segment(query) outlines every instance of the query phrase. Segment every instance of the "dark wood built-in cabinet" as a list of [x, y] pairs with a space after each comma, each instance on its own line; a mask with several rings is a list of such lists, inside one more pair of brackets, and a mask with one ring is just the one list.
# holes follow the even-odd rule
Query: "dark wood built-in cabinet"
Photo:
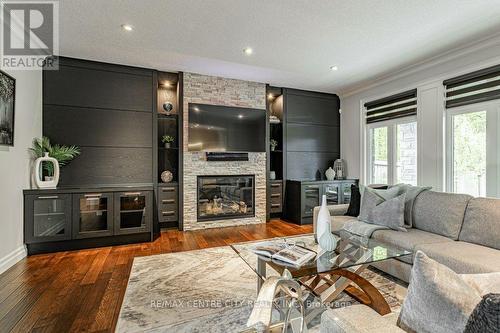
[[[24, 237], [30, 254], [60, 250], [83, 248], [91, 246], [105, 246], [136, 241], [147, 241], [152, 240], [153, 202], [153, 187], [137, 187], [133, 188], [104, 188], [41, 190], [24, 190], [25, 209], [24, 214]], [[122, 235], [133, 235], [134, 237], [118, 237]]]
[[320, 206], [322, 196], [326, 195], [328, 205], [346, 204], [350, 202], [351, 194], [351, 185], [358, 185], [358, 180], [351, 180], [313, 181], [288, 180], [286, 186], [286, 196], [284, 218], [289, 221], [299, 224], [311, 224], [312, 222], [314, 207]]

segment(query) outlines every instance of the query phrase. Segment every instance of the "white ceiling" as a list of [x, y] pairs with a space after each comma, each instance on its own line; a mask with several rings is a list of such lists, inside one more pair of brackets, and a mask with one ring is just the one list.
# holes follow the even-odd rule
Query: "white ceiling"
[[[186, 71], [270, 83], [274, 85], [329, 92], [341, 92], [357, 87], [368, 81], [442, 53], [448, 50], [500, 31], [500, 0], [238, 0], [62, 0], [60, 4], [60, 55], [154, 68], [169, 71]], [[254, 54], [246, 57], [241, 50], [247, 46], [253, 47]], [[124, 32], [120, 26], [125, 23], [135, 26], [132, 32]], [[335, 72], [329, 70], [330, 65], [337, 65], [340, 69]]]

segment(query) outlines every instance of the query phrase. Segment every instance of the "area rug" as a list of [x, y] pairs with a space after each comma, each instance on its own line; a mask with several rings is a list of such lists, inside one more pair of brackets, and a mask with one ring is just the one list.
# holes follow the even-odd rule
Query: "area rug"
[[[252, 310], [252, 303], [256, 298], [256, 275], [229, 246], [207, 249], [135, 258], [132, 268], [117, 325], [117, 332], [174, 332], [178, 333], [197, 332], [238, 332], [245, 329], [247, 320]], [[398, 310], [406, 294], [405, 285], [378, 271], [366, 270], [362, 275], [378, 288], [384, 296], [393, 310]], [[349, 306], [358, 303], [343, 293], [333, 304], [334, 307]]]

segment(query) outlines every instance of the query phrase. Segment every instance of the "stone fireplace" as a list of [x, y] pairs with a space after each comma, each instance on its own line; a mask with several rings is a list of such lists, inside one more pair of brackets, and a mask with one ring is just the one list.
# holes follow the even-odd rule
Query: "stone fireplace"
[[220, 220], [222, 219], [251, 217], [255, 215], [255, 209], [254, 200], [255, 196], [254, 175], [248, 175], [234, 176], [198, 176], [198, 193], [197, 216], [198, 221]]
[[[183, 153], [183, 230], [189, 230], [264, 223], [266, 222], [266, 153], [248, 153], [248, 161], [207, 161], [205, 153], [189, 151], [187, 145], [188, 141], [188, 104], [192, 103], [231, 106], [261, 109], [266, 109], [266, 91], [265, 84], [261, 83], [216, 77], [184, 72], [183, 81], [183, 124], [184, 128]], [[213, 187], [202, 195], [198, 192], [200, 179], [206, 180], [206, 188]], [[252, 175], [252, 186], [247, 180], [243, 181], [238, 179]], [[230, 178], [236, 179], [236, 184], [226, 185]], [[219, 186], [209, 183], [215, 181], [225, 185]], [[253, 202], [247, 202], [253, 195]], [[203, 197], [212, 193], [213, 197]], [[200, 206], [199, 199], [203, 200]]]

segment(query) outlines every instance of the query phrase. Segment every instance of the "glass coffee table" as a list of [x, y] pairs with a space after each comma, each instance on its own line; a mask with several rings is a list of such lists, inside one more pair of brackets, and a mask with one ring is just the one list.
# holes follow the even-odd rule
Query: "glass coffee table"
[[[400, 257], [411, 255], [412, 252], [369, 238], [364, 238], [344, 232], [336, 235], [338, 242], [336, 250], [322, 253], [312, 234], [289, 237], [278, 238], [234, 244], [230, 246], [257, 275], [257, 288], [259, 292], [264, 282], [272, 276], [282, 276], [288, 274], [303, 287], [325, 304], [332, 302], [344, 291], [359, 302], [369, 306], [382, 315], [390, 313], [391, 309], [379, 290], [368, 281], [360, 275], [370, 264]], [[313, 259], [300, 267], [291, 266], [254, 253], [251, 248], [261, 243], [270, 241], [283, 242], [291, 246], [298, 245], [312, 250], [320, 254]]]

